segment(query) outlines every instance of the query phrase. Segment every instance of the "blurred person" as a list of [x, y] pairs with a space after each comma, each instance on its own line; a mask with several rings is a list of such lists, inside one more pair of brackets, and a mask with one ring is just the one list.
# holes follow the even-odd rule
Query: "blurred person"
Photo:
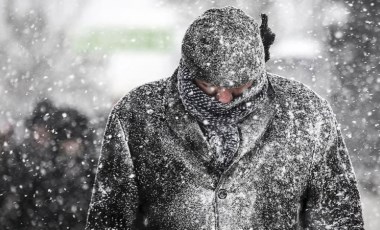
[[141, 86], [129, 93], [114, 106], [107, 123], [86, 229], [278, 229], [363, 229], [362, 213], [356, 179], [345, 144], [334, 114], [328, 102], [301, 83], [267, 72], [264, 64], [269, 58], [269, 48], [274, 40], [274, 35], [268, 27], [266, 15], [262, 15], [262, 23], [260, 28], [256, 21], [239, 9], [231, 7], [210, 9], [194, 21], [186, 31], [182, 44], [182, 57], [178, 68], [171, 77]]
[[[62, 228], [79, 229], [84, 229], [86, 221], [86, 217], [91, 195], [91, 187], [94, 181], [95, 173], [94, 167], [96, 164], [96, 159], [94, 145], [94, 137], [87, 118], [74, 109], [67, 108], [57, 109], [54, 117], [55, 127], [55, 135], [57, 146], [54, 162], [55, 171], [51, 178], [48, 178], [50, 184], [42, 185], [47, 197], [52, 196], [47, 193], [55, 194], [57, 207], [54, 205], [50, 206], [57, 215], [57, 219], [52, 219], [51, 226]], [[55, 181], [57, 182], [56, 186], [49, 189]], [[51, 214], [45, 213], [51, 216]]]
[[0, 229], [20, 229], [29, 225], [30, 220], [28, 210], [26, 207], [30, 205], [30, 192], [33, 186], [33, 179], [29, 172], [29, 168], [34, 167], [34, 164], [38, 164], [41, 162], [48, 162], [43, 160], [38, 156], [49, 156], [49, 150], [51, 135], [49, 132], [51, 125], [50, 118], [55, 109], [49, 100], [44, 100], [37, 104], [33, 111], [33, 115], [25, 122], [26, 130], [26, 137], [21, 146], [15, 146], [12, 150], [12, 154], [8, 154], [6, 158], [3, 162], [2, 169], [6, 172], [3, 176], [7, 182], [2, 189], [5, 202], [2, 203], [0, 207]]
[[38, 103], [32, 115], [26, 122], [27, 136], [24, 142], [18, 149], [13, 159], [14, 164], [7, 167], [18, 168], [19, 173], [17, 177], [12, 178], [7, 197], [13, 197], [12, 204], [5, 207], [7, 214], [0, 226], [5, 229], [84, 229], [90, 194], [90, 188], [93, 182], [95, 174], [93, 170], [95, 161], [92, 131], [88, 124], [88, 119], [77, 111], [69, 108], [56, 108], [48, 99]]

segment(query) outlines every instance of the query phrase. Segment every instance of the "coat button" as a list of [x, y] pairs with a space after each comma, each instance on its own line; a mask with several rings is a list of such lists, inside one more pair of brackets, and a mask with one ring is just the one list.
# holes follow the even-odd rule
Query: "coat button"
[[218, 197], [221, 199], [225, 199], [227, 196], [227, 191], [224, 189], [220, 189], [218, 193]]

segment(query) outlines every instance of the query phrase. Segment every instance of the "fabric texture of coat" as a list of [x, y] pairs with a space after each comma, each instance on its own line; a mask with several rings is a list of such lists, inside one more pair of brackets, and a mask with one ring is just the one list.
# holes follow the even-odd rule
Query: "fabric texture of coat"
[[351, 162], [334, 115], [327, 102], [301, 83], [268, 73], [269, 86], [266, 95], [270, 100], [258, 108], [239, 124], [241, 138], [240, 147], [231, 165], [220, 176], [215, 173], [211, 164], [210, 147], [197, 121], [184, 108], [178, 95], [177, 80], [177, 72], [172, 77], [141, 86], [129, 93], [115, 105], [109, 117], [104, 138], [86, 229], [163, 229], [167, 230], [234, 229], [363, 229], [363, 223], [358, 190]]

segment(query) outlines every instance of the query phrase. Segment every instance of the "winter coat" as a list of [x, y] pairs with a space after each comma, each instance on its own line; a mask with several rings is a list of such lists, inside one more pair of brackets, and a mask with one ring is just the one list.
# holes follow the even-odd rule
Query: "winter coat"
[[270, 98], [270, 102], [259, 108], [239, 124], [241, 139], [239, 150], [231, 165], [221, 175], [217, 174], [210, 164], [210, 148], [199, 124], [184, 108], [178, 95], [177, 84], [177, 72], [172, 77], [142, 86], [129, 93], [115, 105], [109, 117], [104, 138], [98, 169], [88, 216], [86, 229], [163, 229], [167, 230], [236, 229], [363, 229], [363, 225], [359, 194], [351, 162], [334, 115], [327, 102], [301, 83], [268, 73], [269, 86], [266, 95]]

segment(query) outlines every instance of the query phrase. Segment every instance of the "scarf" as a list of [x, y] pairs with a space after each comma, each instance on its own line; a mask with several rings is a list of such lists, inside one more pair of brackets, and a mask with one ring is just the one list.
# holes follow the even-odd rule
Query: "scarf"
[[255, 85], [248, 89], [240, 96], [235, 98], [232, 102], [225, 104], [218, 101], [213, 97], [206, 94], [193, 82], [196, 77], [187, 65], [182, 61], [179, 68], [178, 75], [178, 89], [181, 100], [186, 110], [196, 118], [204, 132], [213, 153], [213, 166], [221, 172], [225, 170], [232, 162], [239, 148], [240, 138], [238, 124], [255, 109], [255, 105], [263, 103], [267, 98], [265, 94], [268, 85], [266, 75], [261, 78], [260, 84]]

